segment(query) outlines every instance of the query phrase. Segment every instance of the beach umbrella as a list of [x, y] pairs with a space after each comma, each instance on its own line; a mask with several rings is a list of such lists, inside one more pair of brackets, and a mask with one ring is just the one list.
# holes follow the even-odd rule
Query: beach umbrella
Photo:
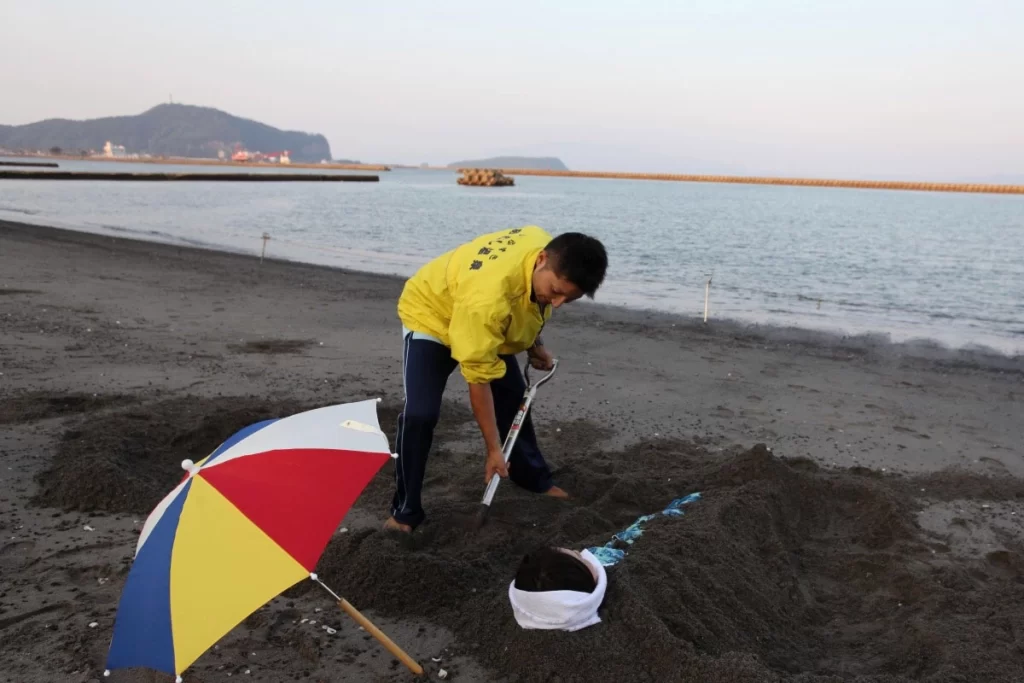
[[304, 579], [315, 581], [337, 599], [339, 605], [416, 674], [423, 669], [349, 604], [324, 585], [314, 573], [315, 565], [341, 520], [368, 483], [391, 455], [387, 438], [380, 430], [375, 399], [320, 408], [280, 419], [260, 422], [238, 431], [201, 462], [183, 461], [186, 473], [182, 481], [157, 506], [146, 521], [137, 544], [135, 557], [120, 599], [105, 671], [130, 667], [146, 667], [178, 676], [226, 633], [269, 600]]

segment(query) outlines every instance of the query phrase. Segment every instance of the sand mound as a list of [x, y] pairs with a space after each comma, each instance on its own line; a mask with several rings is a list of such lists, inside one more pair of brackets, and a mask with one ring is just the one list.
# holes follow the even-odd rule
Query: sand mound
[[66, 510], [147, 513], [180, 481], [183, 473], [179, 464], [184, 459], [200, 460], [239, 429], [261, 420], [285, 416], [312, 407], [292, 401], [275, 402], [249, 397], [200, 398], [186, 397], [151, 404], [98, 417], [66, 432], [48, 469], [37, 477], [40, 488], [32, 503]]
[[[147, 513], [181, 480], [180, 462], [185, 459], [200, 460], [239, 429], [262, 420], [283, 417], [320, 406], [292, 401], [270, 401], [254, 397], [227, 397], [213, 398], [188, 397], [142, 405], [89, 420], [66, 431], [50, 466], [37, 477], [40, 490], [33, 500], [35, 504], [68, 510]], [[451, 439], [462, 424], [471, 418], [469, 411], [460, 405], [445, 402], [442, 408], [443, 423], [438, 430], [438, 441]], [[71, 396], [54, 404], [81, 411], [115, 403], [116, 396], [105, 400]], [[382, 429], [389, 434], [393, 434], [401, 406], [383, 403], [377, 410]], [[53, 410], [51, 404], [43, 397], [22, 404]], [[391, 475], [378, 478], [376, 489], [389, 491]]]
[[[1007, 681], [1024, 679], [1024, 586], [1020, 548], [1001, 552], [997, 559], [970, 561], [935, 549], [913, 520], [922, 504], [907, 492], [917, 486], [909, 480], [821, 469], [806, 460], [781, 460], [762, 447], [718, 457], [686, 443], [648, 443], [623, 453], [595, 454], [578, 445], [578, 433], [565, 436], [559, 481], [579, 496], [573, 505], [527, 495], [506, 484], [500, 489], [487, 526], [477, 534], [464, 530], [477, 502], [465, 494], [480, 476], [472, 456], [453, 456], [431, 463], [430, 473], [446, 481], [428, 488], [429, 522], [408, 539], [373, 530], [338, 536], [323, 557], [319, 572], [357, 605], [389, 614], [423, 616], [456, 632], [465, 650], [511, 680], [527, 681], [887, 681]], [[540, 542], [579, 547], [601, 544], [640, 514], [657, 511], [671, 499], [694, 490], [705, 494], [682, 518], [657, 517], [621, 564], [609, 570], [610, 586], [600, 625], [574, 634], [526, 632], [515, 626], [505, 589], [523, 552]], [[363, 504], [382, 505], [384, 487], [374, 487]]]

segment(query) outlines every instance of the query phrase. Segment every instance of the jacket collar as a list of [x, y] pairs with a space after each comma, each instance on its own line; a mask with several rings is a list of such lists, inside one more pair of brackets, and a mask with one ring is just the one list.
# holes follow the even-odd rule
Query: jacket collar
[[547, 307], [542, 308], [538, 302], [533, 301], [533, 276], [537, 259], [543, 248], [539, 248], [534, 251], [524, 260], [525, 298], [525, 302], [529, 304], [533, 303], [537, 305], [543, 317]]

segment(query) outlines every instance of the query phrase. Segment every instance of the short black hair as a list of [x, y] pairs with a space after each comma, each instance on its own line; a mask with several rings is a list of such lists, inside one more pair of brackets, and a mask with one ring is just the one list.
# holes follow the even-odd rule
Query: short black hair
[[591, 593], [597, 588], [597, 583], [588, 565], [573, 555], [553, 547], [544, 546], [524, 555], [515, 577], [515, 587], [520, 590], [530, 592], [541, 592], [563, 590]]
[[544, 248], [552, 260], [551, 268], [560, 276], [570, 281], [591, 299], [603, 281], [608, 263], [605, 247], [598, 239], [581, 233], [569, 232], [558, 235]]

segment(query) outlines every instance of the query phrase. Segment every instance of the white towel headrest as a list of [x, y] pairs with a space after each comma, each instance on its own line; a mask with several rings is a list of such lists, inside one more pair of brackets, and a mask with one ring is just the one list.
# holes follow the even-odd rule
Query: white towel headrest
[[514, 579], [509, 586], [509, 598], [516, 621], [523, 629], [539, 629], [575, 631], [601, 622], [597, 612], [604, 598], [607, 586], [607, 577], [604, 567], [589, 551], [583, 550], [580, 555], [597, 577], [596, 589], [591, 593], [567, 590], [536, 592], [523, 591], [516, 588]]

